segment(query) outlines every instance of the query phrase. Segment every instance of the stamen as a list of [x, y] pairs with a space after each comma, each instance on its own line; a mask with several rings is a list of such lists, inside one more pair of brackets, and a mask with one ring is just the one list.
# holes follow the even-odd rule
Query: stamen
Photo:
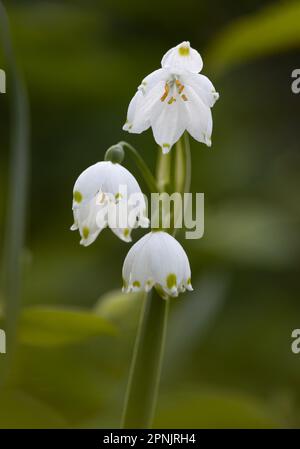
[[170, 89], [169, 85], [168, 84], [167, 82], [165, 85], [165, 89], [164, 93], [160, 99], [162, 102], [165, 101], [165, 100], [167, 97], [169, 93]]
[[179, 82], [181, 81], [177, 80], [175, 82], [178, 89], [178, 93], [181, 94], [184, 88], [184, 85]]
[[188, 99], [186, 95], [184, 93], [181, 97], [184, 101], [188, 101]]
[[170, 103], [170, 105], [174, 102], [176, 102], [176, 99], [172, 96], [168, 102], [169, 105]]

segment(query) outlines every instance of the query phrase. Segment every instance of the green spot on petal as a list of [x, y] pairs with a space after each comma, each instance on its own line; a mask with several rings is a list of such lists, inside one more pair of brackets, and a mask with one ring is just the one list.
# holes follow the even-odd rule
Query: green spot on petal
[[87, 239], [89, 235], [90, 231], [88, 227], [83, 227], [82, 232], [82, 236], [83, 234], [84, 239]]
[[175, 274], [172, 273], [168, 275], [166, 280], [167, 286], [169, 289], [173, 289], [172, 288], [177, 286], [177, 278]]
[[189, 56], [190, 52], [190, 48], [185, 46], [181, 46], [183, 47], [179, 47], [178, 52], [180, 56]]
[[129, 235], [129, 229], [127, 228], [125, 228], [123, 232], [124, 237], [128, 237]]
[[138, 289], [141, 285], [139, 281], [134, 281], [132, 285], [134, 286], [132, 287], [138, 287]]
[[170, 148], [170, 144], [166, 143], [163, 143], [162, 146], [164, 148]]
[[191, 278], [188, 278], [187, 281], [187, 285], [191, 285]]
[[73, 196], [75, 202], [79, 203], [81, 202], [83, 197], [82, 198], [82, 194], [78, 191], [74, 191]]
[[117, 200], [122, 198], [122, 194], [119, 192], [115, 194], [115, 199]]

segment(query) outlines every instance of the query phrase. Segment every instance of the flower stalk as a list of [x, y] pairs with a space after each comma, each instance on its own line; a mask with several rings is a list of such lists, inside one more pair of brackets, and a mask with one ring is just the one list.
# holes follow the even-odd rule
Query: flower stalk
[[151, 428], [156, 407], [160, 377], [166, 336], [169, 307], [169, 299], [163, 301], [154, 288], [151, 293], [145, 295], [134, 350], [127, 389], [121, 427], [126, 429], [131, 428]]
[[[186, 131], [176, 144], [175, 163], [175, 180], [174, 182], [175, 186], [175, 190], [183, 196], [190, 191], [191, 183], [191, 154], [190, 147], [189, 136]], [[178, 229], [176, 225], [178, 219], [179, 218], [175, 216], [173, 220], [174, 226], [172, 230], [172, 235], [175, 237]], [[186, 209], [186, 204], [184, 201], [184, 205]]]
[[134, 147], [128, 143], [124, 141], [122, 141], [117, 144], [128, 150], [130, 153], [141, 173], [148, 187], [150, 192], [157, 192], [158, 190], [158, 185], [155, 179], [147, 165], [142, 157]]

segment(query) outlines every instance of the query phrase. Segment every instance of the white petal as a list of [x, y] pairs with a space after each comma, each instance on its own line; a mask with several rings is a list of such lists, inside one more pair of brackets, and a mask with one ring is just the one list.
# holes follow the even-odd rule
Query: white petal
[[219, 96], [210, 80], [205, 76], [201, 74], [190, 74], [182, 76], [182, 80], [183, 84], [186, 84], [192, 87], [197, 94], [208, 107], [212, 108], [217, 100], [218, 100]]
[[162, 147], [163, 153], [168, 153], [173, 145], [177, 142], [185, 130], [186, 126], [183, 107], [182, 103], [179, 98], [171, 104], [168, 104], [168, 102], [161, 102], [160, 109], [153, 112], [151, 118], [151, 123], [155, 140], [158, 144]]
[[142, 196], [140, 196], [140, 200], [137, 201], [133, 203], [130, 199], [135, 198], [136, 195], [132, 195], [130, 198], [128, 205], [128, 218], [127, 216], [128, 222], [128, 227], [133, 228], [131, 229], [136, 228], [140, 226], [140, 227], [145, 228], [149, 227], [150, 221], [147, 216], [146, 211], [146, 206], [144, 202], [144, 200]]
[[[186, 254], [177, 240], [167, 233], [161, 231], [152, 234], [151, 244], [154, 249], [150, 252], [150, 263], [152, 274], [154, 279], [170, 296], [177, 296], [177, 287], [182, 280], [184, 275], [183, 270], [185, 266], [187, 258]], [[169, 279], [173, 279], [176, 284], [168, 285]]]
[[144, 79], [137, 92], [131, 101], [128, 109], [127, 120], [123, 128], [126, 131], [133, 133], [141, 133], [150, 127], [150, 119], [151, 113], [155, 107], [160, 101], [160, 99], [164, 92], [166, 81], [171, 74], [165, 69], [160, 69], [153, 72]]
[[[151, 233], [148, 233], [135, 243], [130, 249], [123, 263], [122, 276], [129, 289], [133, 282], [139, 282], [142, 287], [147, 281], [149, 274], [148, 269], [145, 262], [147, 258], [143, 260], [144, 256], [144, 249], [148, 241], [151, 237]], [[142, 263], [139, 261], [142, 260]]]
[[158, 82], [162, 81], [166, 82], [169, 76], [169, 71], [163, 68], [156, 70], [150, 74], [145, 78], [143, 80], [139, 88], [144, 94], [147, 94]]
[[75, 222], [78, 227], [81, 237], [80, 244], [87, 246], [94, 242], [94, 241], [102, 230], [106, 225], [106, 221], [104, 220], [101, 227], [99, 224], [99, 221], [97, 221], [97, 214], [101, 211], [102, 207], [96, 203], [96, 196], [94, 198], [80, 207], [74, 210], [74, 216]]
[[90, 245], [96, 240], [98, 236], [101, 231], [101, 229], [100, 229], [93, 233], [89, 233], [89, 235], [87, 237], [83, 236], [82, 237], [80, 241], [80, 243], [81, 245], [86, 247]]
[[195, 73], [201, 72], [203, 66], [203, 62], [201, 57], [199, 53], [195, 49], [191, 48], [189, 42], [182, 42], [182, 43], [171, 49], [164, 55], [162, 59], [161, 64], [163, 68], [170, 68], [175, 69], [186, 70]]
[[102, 186], [102, 190], [107, 193], [109, 193], [116, 197], [120, 194], [121, 198], [127, 195], [127, 199], [129, 199], [130, 195], [137, 193], [142, 193], [138, 183], [133, 175], [123, 166], [117, 163], [110, 163], [107, 173], [106, 179]]
[[[156, 109], [159, 109], [161, 104], [161, 98], [164, 93], [165, 89], [165, 81], [161, 80], [155, 84], [149, 92], [145, 95], [144, 100], [136, 114], [145, 120], [150, 121], [151, 116], [155, 113]], [[138, 116], [136, 120], [139, 120]]]
[[206, 105], [205, 105], [201, 99], [195, 92], [191, 87], [186, 86], [186, 93], [187, 101], [185, 101], [185, 105], [187, 117], [187, 130], [191, 135], [195, 139], [206, 144], [206, 145], [211, 146], [212, 120], [211, 109]]
[[107, 175], [107, 171], [108, 167], [111, 162], [102, 161], [95, 164], [89, 167], [81, 173], [75, 183], [73, 191], [73, 208], [79, 207], [85, 203], [93, 198], [102, 187], [105, 182]]
[[140, 133], [144, 131], [149, 128], [150, 124], [139, 112], [140, 108], [144, 101], [144, 95], [141, 90], [138, 90], [132, 99], [129, 105], [127, 114], [127, 118], [126, 122], [123, 127], [123, 130], [133, 133]]
[[119, 238], [125, 242], [130, 242], [132, 241], [131, 234], [131, 229], [129, 228], [110, 228], [115, 235]]

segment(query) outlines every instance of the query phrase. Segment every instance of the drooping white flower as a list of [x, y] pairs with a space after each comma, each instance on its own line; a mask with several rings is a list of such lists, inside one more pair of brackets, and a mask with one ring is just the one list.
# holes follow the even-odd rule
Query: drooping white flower
[[105, 227], [109, 226], [118, 237], [126, 242], [131, 241], [131, 230], [137, 226], [148, 227], [149, 221], [146, 215], [146, 205], [144, 197], [136, 180], [132, 174], [124, 167], [118, 163], [113, 163], [109, 161], [101, 161], [87, 168], [78, 178], [74, 186], [73, 193], [73, 207], [74, 223], [70, 230], [79, 230], [81, 237], [80, 244], [87, 246], [94, 242], [98, 235]]
[[192, 290], [191, 279], [191, 272], [188, 258], [184, 250], [175, 238], [163, 231], [151, 231], [134, 244], [129, 251], [124, 261], [122, 274], [123, 276], [123, 292], [139, 291], [143, 290], [147, 292], [154, 286], [162, 297], [176, 297], [181, 292], [188, 290]]
[[129, 105], [126, 122], [122, 129], [132, 133], [140, 133], [151, 127], [156, 141], [161, 147], [164, 153], [168, 153], [173, 145], [177, 142], [186, 129], [194, 139], [211, 146], [212, 122], [211, 109], [219, 96], [210, 80], [205, 76], [198, 73], [202, 68], [202, 60], [200, 54], [195, 50], [191, 48], [189, 42], [184, 42], [166, 53], [162, 60], [162, 68], [153, 72], [144, 79], [136, 92]]

